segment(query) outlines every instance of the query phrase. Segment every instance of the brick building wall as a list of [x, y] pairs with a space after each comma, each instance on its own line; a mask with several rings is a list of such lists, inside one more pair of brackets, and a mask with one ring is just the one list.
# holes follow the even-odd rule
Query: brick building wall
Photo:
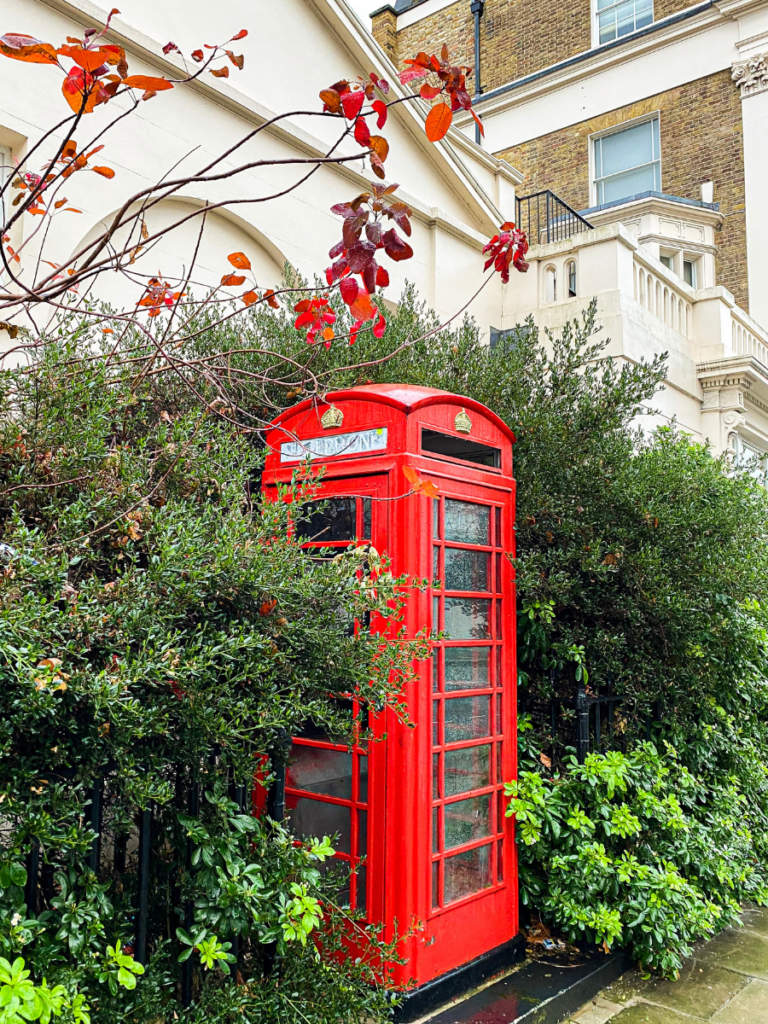
[[654, 19], [659, 20], [697, 5], [689, 0], [654, 0]]
[[[486, 0], [484, 13], [481, 19], [481, 66], [483, 91], [487, 92], [520, 77], [539, 70], [589, 48], [591, 44], [590, 0], [574, 0], [565, 6], [527, 0]], [[422, 50], [438, 53], [443, 41], [447, 43], [453, 59], [458, 63], [474, 66], [474, 21], [470, 9], [470, 0], [457, 0], [457, 2], [397, 33], [397, 62]], [[374, 34], [381, 43], [387, 11], [374, 18]]]
[[498, 153], [525, 175], [525, 182], [519, 186], [518, 195], [549, 188], [578, 210], [590, 206], [589, 157], [589, 136], [629, 120], [659, 110], [660, 117], [662, 191], [685, 198], [701, 199], [701, 182], [713, 180], [715, 199], [723, 216], [723, 230], [717, 234], [717, 282], [730, 290], [743, 308], [748, 310], [744, 172], [740, 93], [731, 80], [728, 69], [577, 124], [542, 136]]

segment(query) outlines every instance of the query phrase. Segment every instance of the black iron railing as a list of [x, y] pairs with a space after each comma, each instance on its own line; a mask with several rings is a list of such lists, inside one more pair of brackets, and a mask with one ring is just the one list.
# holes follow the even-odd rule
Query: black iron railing
[[529, 195], [516, 198], [516, 226], [526, 233], [530, 246], [545, 244], [568, 239], [581, 232], [593, 229], [592, 225], [549, 189]]

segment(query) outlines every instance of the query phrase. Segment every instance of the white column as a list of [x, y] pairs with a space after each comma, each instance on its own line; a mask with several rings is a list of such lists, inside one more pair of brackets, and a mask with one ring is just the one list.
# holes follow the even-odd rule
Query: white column
[[768, 53], [759, 53], [733, 65], [733, 78], [741, 90], [745, 179], [747, 260], [750, 315], [764, 328], [768, 328], [768, 188], [766, 184], [768, 176]]

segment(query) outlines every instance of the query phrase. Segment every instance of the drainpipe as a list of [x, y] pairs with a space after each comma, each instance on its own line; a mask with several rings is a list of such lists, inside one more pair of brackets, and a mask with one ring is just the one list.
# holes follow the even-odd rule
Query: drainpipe
[[[470, 8], [474, 19], [474, 61], [475, 83], [475, 102], [480, 98], [482, 90], [481, 84], [480, 65], [480, 19], [484, 11], [484, 0], [472, 0]], [[479, 127], [476, 123], [475, 128], [475, 140], [478, 145], [481, 141], [481, 136]]]

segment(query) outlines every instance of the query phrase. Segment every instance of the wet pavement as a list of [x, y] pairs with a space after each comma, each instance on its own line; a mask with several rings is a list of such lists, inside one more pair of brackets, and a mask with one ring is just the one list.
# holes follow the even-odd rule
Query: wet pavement
[[682, 1024], [704, 1020], [713, 1024], [768, 1024], [768, 908], [747, 909], [742, 916], [745, 928], [731, 927], [709, 942], [697, 945], [691, 959], [686, 963], [678, 981], [672, 982], [652, 978], [644, 980], [640, 973], [633, 970], [602, 990], [600, 994], [567, 1019], [572, 1024]]

